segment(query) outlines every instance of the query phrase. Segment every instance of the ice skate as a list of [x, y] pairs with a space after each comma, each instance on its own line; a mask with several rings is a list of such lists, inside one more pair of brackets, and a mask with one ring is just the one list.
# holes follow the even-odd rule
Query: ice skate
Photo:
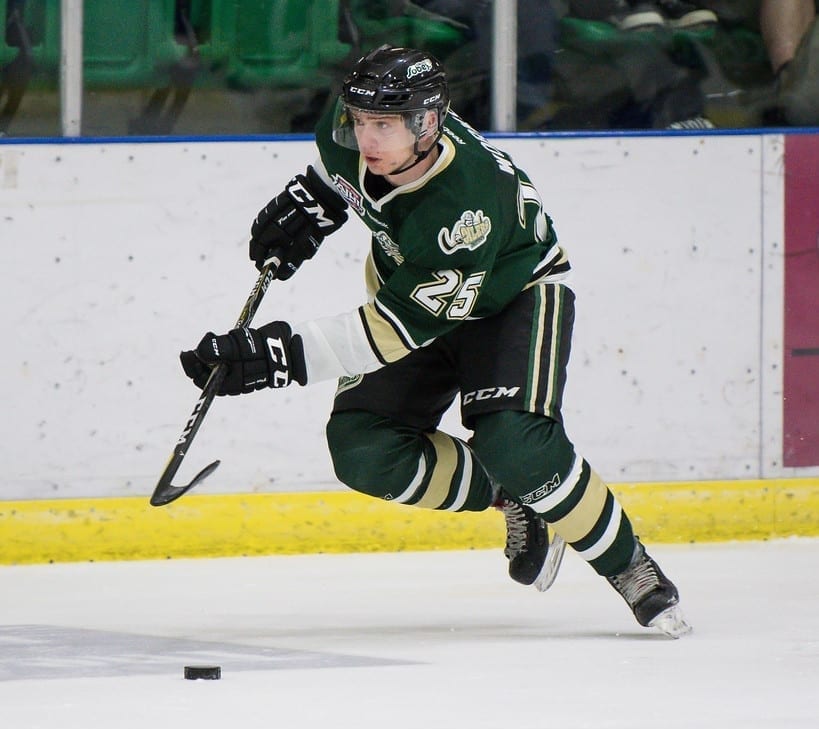
[[546, 590], [553, 582], [559, 567], [565, 545], [561, 539], [554, 552], [550, 548], [546, 524], [540, 516], [530, 508], [522, 505], [502, 493], [494, 505], [504, 514], [507, 532], [504, 553], [509, 561], [509, 575], [515, 581], [525, 585], [534, 585], [541, 591]]
[[624, 599], [632, 610], [637, 621], [643, 626], [656, 628], [666, 635], [675, 639], [691, 632], [692, 628], [685, 620], [679, 607], [679, 596], [676, 587], [662, 572], [657, 564], [646, 552], [639, 539], [635, 539], [635, 549], [629, 566], [619, 574], [606, 578]]
[[554, 534], [550, 540], [547, 532], [547, 538], [548, 542], [546, 559], [541, 570], [534, 583], [534, 585], [538, 591], [544, 592], [550, 588], [556, 578], [565, 552], [566, 543], [560, 535]]

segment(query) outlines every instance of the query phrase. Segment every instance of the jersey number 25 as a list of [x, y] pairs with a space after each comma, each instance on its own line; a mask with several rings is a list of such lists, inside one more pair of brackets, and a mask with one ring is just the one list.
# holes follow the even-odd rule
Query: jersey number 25
[[475, 272], [464, 278], [460, 271], [448, 269], [435, 271], [435, 280], [418, 285], [412, 293], [412, 298], [418, 303], [436, 316], [445, 310], [446, 317], [451, 320], [460, 320], [468, 318], [475, 304], [479, 290], [485, 276], [485, 271]]

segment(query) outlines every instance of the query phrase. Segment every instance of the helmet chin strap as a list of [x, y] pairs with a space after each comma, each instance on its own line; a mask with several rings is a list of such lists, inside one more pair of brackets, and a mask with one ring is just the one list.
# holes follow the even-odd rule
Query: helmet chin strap
[[431, 145], [424, 151], [418, 149], [419, 141], [417, 138], [416, 140], [413, 151], [416, 156], [415, 160], [397, 170], [390, 172], [387, 176], [397, 175], [411, 169], [428, 157], [429, 155], [436, 146], [443, 133], [443, 130], [439, 129]]

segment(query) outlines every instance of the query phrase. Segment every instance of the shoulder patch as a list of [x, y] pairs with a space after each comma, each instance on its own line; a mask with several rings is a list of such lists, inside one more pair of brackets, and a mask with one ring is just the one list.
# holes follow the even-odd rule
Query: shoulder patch
[[438, 232], [438, 243], [442, 251], [449, 255], [460, 249], [474, 250], [485, 243], [491, 230], [491, 219], [480, 210], [474, 211], [467, 210], [463, 212], [460, 218], [451, 229], [443, 228]]
[[373, 236], [377, 241], [382, 249], [397, 265], [401, 265], [404, 261], [404, 258], [400, 251], [399, 247], [390, 237], [386, 232], [381, 231], [373, 232]]
[[340, 196], [347, 202], [354, 211], [360, 215], [364, 214], [363, 196], [352, 184], [339, 174], [333, 174], [331, 179]]

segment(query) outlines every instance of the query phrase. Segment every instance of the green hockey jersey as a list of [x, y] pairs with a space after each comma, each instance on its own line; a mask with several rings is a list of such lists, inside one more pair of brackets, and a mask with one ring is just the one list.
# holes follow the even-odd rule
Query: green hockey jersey
[[490, 316], [502, 310], [519, 292], [536, 281], [559, 281], [567, 275], [570, 265], [556, 238], [553, 227], [529, 178], [511, 159], [453, 113], [448, 114], [437, 160], [418, 180], [373, 197], [366, 167], [359, 152], [336, 145], [331, 136], [332, 114], [325, 116], [316, 127], [316, 141], [321, 158], [316, 170], [332, 185], [372, 232], [372, 246], [367, 262], [368, 303], [349, 314], [296, 326], [304, 340], [310, 382], [332, 376], [360, 374], [396, 360], [448, 332], [465, 320]]

